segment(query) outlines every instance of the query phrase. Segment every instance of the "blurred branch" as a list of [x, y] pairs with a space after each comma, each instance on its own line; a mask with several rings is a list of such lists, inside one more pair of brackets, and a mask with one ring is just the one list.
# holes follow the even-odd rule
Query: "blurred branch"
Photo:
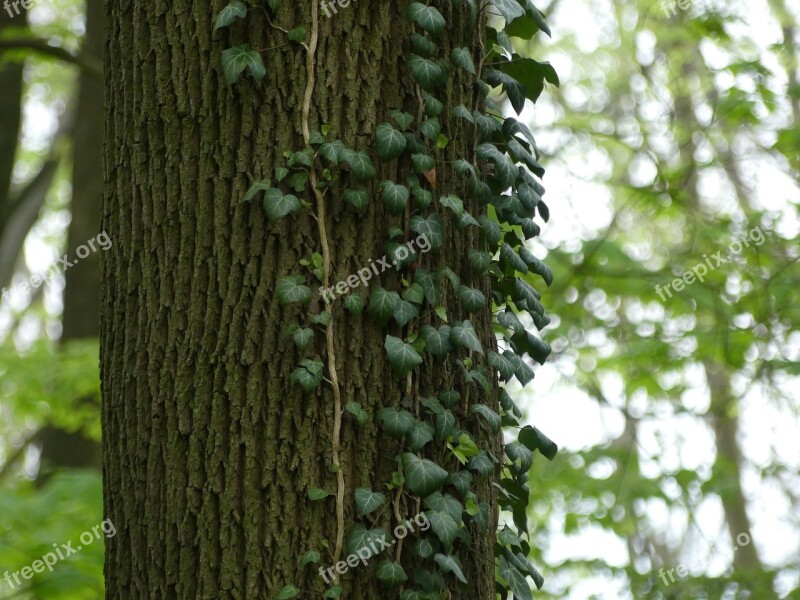
[[61, 47], [48, 44], [46, 40], [30, 37], [32, 38], [16, 38], [0, 40], [0, 54], [4, 50], [12, 50], [25, 49], [73, 64], [83, 69], [88, 73], [95, 77], [102, 80], [103, 76], [103, 69], [102, 65], [99, 61], [80, 55], [76, 55]]

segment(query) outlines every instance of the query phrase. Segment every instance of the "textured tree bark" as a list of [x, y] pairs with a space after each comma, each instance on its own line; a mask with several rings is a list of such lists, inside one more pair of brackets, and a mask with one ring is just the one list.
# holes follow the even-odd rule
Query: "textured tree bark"
[[[307, 212], [269, 224], [261, 206], [238, 203], [253, 180], [271, 177], [285, 150], [302, 150], [301, 109], [307, 80], [305, 52], [271, 27], [261, 11], [251, 11], [247, 20], [214, 35], [211, 20], [225, 3], [203, 0], [108, 2], [106, 6], [106, 129], [104, 227], [115, 246], [104, 255], [101, 333], [104, 444], [105, 506], [119, 533], [107, 543], [106, 580], [108, 598], [274, 598], [286, 583], [298, 585], [306, 598], [321, 598], [325, 587], [315, 565], [298, 566], [305, 551], [320, 550], [326, 568], [337, 536], [335, 498], [309, 503], [308, 488], [337, 489], [331, 466], [334, 397], [328, 384], [307, 395], [289, 381], [302, 356], [283, 334], [288, 325], [325, 309], [315, 292], [310, 308], [279, 305], [275, 295], [276, 280], [298, 270], [298, 261], [320, 251], [317, 225]], [[405, 4], [359, 2], [328, 19], [321, 14], [310, 128], [325, 125], [350, 148], [374, 150], [374, 129], [396, 107], [417, 114], [417, 95], [405, 65], [410, 30]], [[385, 332], [366, 316], [352, 317], [339, 301], [332, 308], [337, 367], [344, 402], [357, 401], [373, 416], [380, 407], [399, 405], [407, 384], [392, 374], [383, 347]], [[388, 228], [403, 223], [385, 212], [376, 194], [361, 217], [336, 192], [325, 196], [334, 283], [384, 254]], [[345, 416], [340, 440], [347, 533], [355, 520], [353, 489], [362, 486], [381, 490], [394, 468], [399, 445], [380, 430], [373, 417], [363, 429]], [[452, 598], [494, 599], [493, 524], [487, 532], [473, 531], [474, 548], [460, 556], [471, 587]], [[221, 50], [246, 41], [253, 48], [275, 48], [263, 53], [268, 77], [260, 84], [245, 76], [232, 89], [225, 86], [220, 67]], [[448, 241], [440, 253], [423, 257], [426, 269], [448, 266], [489, 296], [488, 281], [471, 281], [466, 248], [477, 246], [476, 234], [459, 231], [448, 221]], [[442, 161], [471, 155], [472, 130], [446, 120], [451, 143], [437, 164], [439, 195], [457, 190]], [[392, 596], [373, 580], [377, 559], [343, 576], [344, 598], [371, 600]], [[448, 19], [442, 57], [454, 46], [474, 46], [475, 36], [464, 5], [440, 8]], [[415, 386], [422, 395], [438, 394], [444, 384], [461, 386], [462, 374], [427, 361]], [[310, 3], [284, 3], [274, 23], [287, 29], [311, 23]], [[446, 103], [471, 105], [472, 89], [465, 75], [452, 72]], [[472, 319], [487, 349], [495, 346], [489, 309]], [[405, 179], [411, 168], [405, 163], [381, 169], [378, 178]], [[317, 333], [310, 353], [327, 363], [324, 334]], [[444, 301], [453, 319], [466, 318], [450, 300], [448, 287]], [[497, 506], [487, 481], [478, 496]], [[383, 286], [397, 289], [398, 275], [382, 276]], [[403, 518], [416, 516], [416, 507], [410, 503]]]

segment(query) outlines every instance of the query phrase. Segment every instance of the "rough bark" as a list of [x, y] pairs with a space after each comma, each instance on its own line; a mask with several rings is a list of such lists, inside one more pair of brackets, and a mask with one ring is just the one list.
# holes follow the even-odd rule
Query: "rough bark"
[[[115, 248], [104, 255], [101, 336], [106, 513], [119, 531], [107, 544], [106, 580], [108, 598], [275, 598], [284, 584], [295, 583], [308, 598], [320, 598], [325, 588], [315, 566], [299, 567], [299, 557], [312, 548], [323, 553], [321, 564], [329, 567], [336, 533], [335, 499], [309, 503], [307, 488], [337, 489], [331, 463], [334, 399], [329, 385], [306, 395], [288, 379], [302, 356], [282, 333], [291, 322], [307, 323], [307, 309], [280, 305], [275, 296], [276, 280], [297, 270], [298, 261], [320, 251], [316, 223], [306, 212], [269, 224], [260, 205], [239, 204], [252, 179], [269, 178], [287, 150], [302, 150], [301, 107], [306, 84], [305, 54], [297, 44], [287, 45], [258, 10], [229, 30], [212, 35], [212, 17], [223, 5], [220, 1], [107, 2], [105, 203], [103, 228], [111, 235]], [[405, 3], [373, 5], [361, 1], [327, 19], [321, 15], [310, 128], [325, 125], [350, 148], [373, 150], [374, 129], [395, 107], [417, 112], [415, 89], [405, 66], [410, 28]], [[357, 401], [373, 416], [380, 407], [399, 405], [406, 386], [391, 373], [383, 348], [385, 332], [365, 315], [353, 318], [338, 300], [332, 307], [337, 368], [344, 402]], [[383, 254], [387, 230], [403, 221], [385, 213], [376, 196], [361, 217], [336, 192], [325, 196], [333, 282], [341, 280]], [[395, 467], [396, 443], [379, 429], [374, 418], [362, 429], [345, 417], [340, 438], [347, 532], [355, 522], [354, 487], [381, 489]], [[494, 598], [493, 530], [484, 533], [473, 531], [475, 548], [461, 557], [471, 587], [452, 598]], [[220, 51], [243, 41], [266, 51], [267, 79], [259, 85], [248, 77], [226, 88], [220, 70]], [[425, 267], [448, 266], [470, 282], [466, 248], [478, 242], [450, 225], [451, 237], [438, 255], [425, 255]], [[343, 576], [344, 598], [371, 600], [392, 597], [373, 580], [377, 558]], [[475, 39], [464, 7], [447, 6], [443, 57], [454, 45], [471, 46]], [[443, 382], [461, 382], [461, 374], [427, 362], [415, 387], [422, 395], [439, 393]], [[310, 4], [284, 3], [275, 22], [286, 29], [311, 23]], [[447, 134], [453, 141], [441, 158], [465, 156], [473, 132], [452, 121]], [[472, 102], [467, 78], [453, 74], [448, 92], [450, 105]], [[487, 347], [494, 345], [489, 311], [473, 320]], [[307, 353], [327, 362], [324, 335], [319, 333]], [[454, 189], [440, 160], [437, 195]], [[406, 178], [409, 167], [383, 168], [378, 177]], [[310, 315], [323, 310], [315, 286]], [[384, 287], [398, 286], [396, 273], [381, 277]], [[495, 505], [487, 483], [478, 494]], [[402, 517], [414, 517], [417, 507], [409, 503]], [[488, 296], [487, 281], [472, 282]]]

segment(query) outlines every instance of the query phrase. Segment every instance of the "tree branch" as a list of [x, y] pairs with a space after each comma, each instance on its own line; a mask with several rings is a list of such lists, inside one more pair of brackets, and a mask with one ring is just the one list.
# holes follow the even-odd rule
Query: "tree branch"
[[5, 50], [12, 50], [25, 49], [73, 64], [83, 69], [92, 76], [102, 79], [103, 75], [103, 67], [100, 62], [91, 58], [80, 55], [76, 55], [61, 47], [48, 44], [46, 40], [32, 37], [27, 38], [22, 38], [0, 39], [0, 54]]

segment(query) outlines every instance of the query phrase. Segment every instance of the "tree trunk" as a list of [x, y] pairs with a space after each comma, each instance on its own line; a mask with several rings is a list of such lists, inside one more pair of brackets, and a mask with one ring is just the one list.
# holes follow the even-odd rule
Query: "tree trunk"
[[[401, 446], [371, 418], [362, 429], [348, 416], [343, 417], [339, 458], [344, 484], [344, 533], [338, 525], [336, 495], [315, 503], [307, 500], [310, 487], [337, 492], [337, 474], [332, 472], [336, 407], [355, 400], [373, 417], [381, 406], [399, 406], [408, 384], [393, 375], [383, 348], [385, 332], [366, 315], [350, 315], [339, 300], [327, 309], [333, 314], [330, 331], [341, 398], [326, 384], [307, 394], [289, 379], [303, 357], [283, 333], [292, 322], [310, 326], [309, 316], [326, 309], [315, 292], [309, 310], [277, 302], [276, 281], [299, 270], [297, 262], [321, 250], [320, 225], [305, 211], [270, 224], [261, 205], [240, 203], [249, 185], [285, 165], [283, 153], [304, 148], [302, 109], [308, 81], [305, 50], [271, 27], [263, 12], [250, 11], [247, 20], [214, 34], [212, 18], [224, 4], [205, 0], [136, 1], [107, 4], [105, 201], [104, 226], [115, 246], [104, 255], [101, 336], [106, 513], [119, 531], [107, 544], [106, 578], [108, 598], [275, 598], [287, 583], [302, 588], [302, 598], [321, 598], [326, 587], [317, 570], [336, 559], [337, 538], [349, 532], [356, 518], [353, 490], [361, 486], [384, 492]], [[310, 118], [311, 130], [325, 125], [350, 148], [369, 151], [377, 165], [373, 130], [397, 107], [417, 114], [418, 96], [406, 65], [410, 28], [405, 4], [355, 2], [328, 19], [310, 3], [284, 3], [273, 22], [286, 29], [319, 23]], [[383, 209], [373, 184], [369, 208], [359, 216], [337, 191], [326, 194], [324, 225], [331, 257], [331, 282], [341, 281], [384, 253], [388, 228], [404, 224]], [[470, 529], [474, 547], [460, 558], [470, 587], [460, 591], [452, 575], [446, 576], [453, 598], [494, 599], [493, 549], [496, 501], [488, 481], [474, 491], [492, 507], [488, 530]], [[440, 252], [423, 256], [426, 269], [449, 267], [489, 297], [488, 280], [471, 281], [466, 248], [478, 246], [473, 234], [454, 228], [448, 220], [448, 239]], [[275, 48], [263, 53], [268, 78], [259, 83], [244, 75], [232, 88], [225, 85], [220, 66], [221, 51], [245, 41], [253, 48]], [[451, 143], [437, 160], [438, 195], [457, 189], [445, 172], [444, 161], [472, 155], [473, 131], [448, 118], [442, 122]], [[374, 580], [374, 571], [384, 554], [342, 576], [343, 598], [363, 600], [393, 597]], [[440, 9], [449, 21], [441, 43], [445, 57], [453, 46], [473, 46], [477, 40], [465, 4]], [[410, 395], [435, 395], [448, 386], [465, 391], [459, 369], [445, 370], [427, 359]], [[472, 89], [467, 76], [452, 72], [445, 105], [472, 104]], [[471, 317], [486, 349], [495, 346], [489, 308]], [[309, 352], [326, 363], [326, 377], [333, 380], [324, 332], [316, 333]], [[379, 169], [378, 179], [404, 180], [411, 168], [404, 163]], [[299, 557], [313, 549], [323, 554], [319, 565], [300, 566]], [[382, 286], [397, 290], [399, 278], [395, 271], [381, 277]], [[443, 288], [450, 319], [467, 318], [452, 302]], [[412, 502], [403, 508], [402, 520], [416, 515], [419, 508]], [[398, 524], [389, 513], [382, 524], [390, 529]], [[411, 549], [407, 542], [401, 561], [408, 566]], [[309, 191], [300, 198], [315, 203]]]

